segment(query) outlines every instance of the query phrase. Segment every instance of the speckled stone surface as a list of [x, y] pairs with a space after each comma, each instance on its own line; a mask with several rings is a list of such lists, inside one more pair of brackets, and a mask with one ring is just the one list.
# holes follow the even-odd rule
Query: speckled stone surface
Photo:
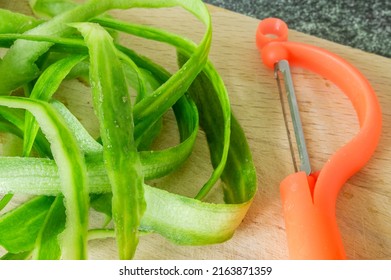
[[205, 0], [204, 2], [256, 18], [261, 19], [268, 17], [278, 17], [284, 20], [288, 24], [289, 28], [342, 44], [387, 57], [391, 57], [391, 0], [278, 0]]

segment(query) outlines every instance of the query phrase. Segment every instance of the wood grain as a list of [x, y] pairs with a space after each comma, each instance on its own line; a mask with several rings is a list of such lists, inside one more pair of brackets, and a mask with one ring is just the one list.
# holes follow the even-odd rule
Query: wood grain
[[[233, 110], [245, 130], [253, 154], [258, 176], [258, 192], [248, 214], [232, 239], [224, 243], [211, 246], [184, 247], [173, 244], [156, 234], [142, 236], [135, 259], [287, 259], [284, 225], [279, 194], [279, 183], [284, 177], [293, 172], [293, 167], [276, 84], [272, 71], [263, 67], [255, 42], [255, 31], [259, 20], [208, 5], [212, 16], [213, 28], [213, 40], [210, 58], [224, 80], [230, 96]], [[337, 205], [337, 217], [348, 258], [353, 259], [391, 259], [391, 253], [391, 148], [391, 115], [389, 109], [391, 105], [391, 60], [290, 30], [289, 40], [312, 44], [332, 51], [357, 67], [368, 79], [378, 96], [383, 110], [383, 131], [381, 141], [375, 154], [368, 164], [347, 182], [339, 194]], [[320, 169], [329, 156], [350, 139], [359, 129], [357, 119], [350, 103], [341, 91], [330, 82], [303, 69], [293, 69], [293, 77], [298, 96], [307, 143], [313, 169]], [[201, 38], [204, 28], [186, 12], [178, 9], [165, 9], [157, 11], [138, 10], [114, 11], [113, 15], [136, 22], [160, 26], [190, 37], [197, 41]], [[204, 143], [201, 135], [190, 163], [175, 175], [156, 183], [175, 184], [174, 189], [179, 189], [185, 185], [200, 183], [208, 173]], [[155, 59], [172, 71], [176, 69], [175, 51], [165, 46], [131, 37], [123, 37], [124, 43]], [[92, 133], [97, 131], [88, 95], [75, 91], [76, 84], [69, 83], [63, 86], [63, 92], [73, 92], [73, 96], [64, 94], [60, 97], [66, 101]], [[90, 258], [95, 259], [117, 259], [114, 240], [108, 239], [103, 241], [91, 241]], [[0, 8], [20, 9], [19, 1], [1, 1]], [[173, 141], [174, 136], [168, 135], [166, 141]], [[168, 127], [171, 119], [167, 118]]]

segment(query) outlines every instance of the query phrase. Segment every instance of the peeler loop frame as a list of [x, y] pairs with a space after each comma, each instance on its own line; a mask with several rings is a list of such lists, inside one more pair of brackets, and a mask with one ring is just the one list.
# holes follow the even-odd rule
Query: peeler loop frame
[[368, 81], [359, 71], [345, 60], [326, 50], [306, 44], [287, 41], [288, 35], [288, 27], [282, 20], [275, 18], [268, 18], [260, 21], [256, 35], [256, 43], [261, 55], [263, 63], [271, 69], [279, 60], [287, 60], [290, 65], [307, 69], [331, 81], [349, 98], [357, 114], [361, 130], [351, 140], [332, 155], [319, 172], [308, 176], [303, 172], [298, 172], [287, 177], [281, 184], [281, 190], [290, 256], [296, 259], [342, 259], [346, 258], [335, 216], [336, 201], [339, 191], [348, 179], [362, 168], [372, 156], [378, 144], [381, 132], [382, 119], [380, 106], [375, 93]]

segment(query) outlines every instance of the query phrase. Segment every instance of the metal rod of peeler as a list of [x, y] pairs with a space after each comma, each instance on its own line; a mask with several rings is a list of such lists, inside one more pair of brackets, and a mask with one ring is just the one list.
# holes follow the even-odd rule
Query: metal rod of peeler
[[[311, 172], [311, 167], [307, 149], [298, 106], [293, 84], [289, 63], [287, 60], [279, 60], [275, 65], [274, 72], [275, 70], [275, 77], [277, 81], [285, 123], [289, 139], [290, 147], [292, 158], [294, 165], [295, 171], [304, 171], [308, 176]], [[279, 77], [278, 72], [283, 73], [284, 81], [292, 122], [293, 127], [300, 160], [300, 167], [298, 169], [292, 142], [291, 136], [288, 124], [287, 116], [283, 100], [283, 96], [280, 78]]]

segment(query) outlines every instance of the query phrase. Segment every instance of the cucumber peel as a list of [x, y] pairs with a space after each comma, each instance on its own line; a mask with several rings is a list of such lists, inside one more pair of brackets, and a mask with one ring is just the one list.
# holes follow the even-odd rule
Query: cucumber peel
[[[208, 58], [212, 35], [212, 24], [207, 8], [201, 1], [156, 1], [91, 0], [78, 5], [71, 1], [37, 0], [30, 2], [35, 15], [44, 15], [46, 19], [36, 19], [9, 11], [0, 11], [0, 22], [11, 14], [16, 14], [14, 26], [0, 29], [0, 46], [8, 48], [0, 62], [0, 129], [23, 138], [23, 156], [0, 156], [0, 193], [5, 197], [0, 202], [2, 208], [17, 194], [30, 195], [30, 199], [0, 216], [0, 244], [7, 252], [2, 259], [28, 258], [41, 259], [88, 259], [88, 238], [116, 238], [120, 260], [134, 258], [139, 238], [146, 233], [158, 233], [178, 245], [208, 245], [226, 241], [231, 238], [245, 216], [257, 190], [257, 176], [246, 137], [237, 119], [233, 116], [227, 91], [221, 78]], [[205, 25], [205, 32], [198, 45], [187, 38], [158, 28], [120, 21], [104, 14], [112, 9], [161, 8], [179, 6], [191, 13]], [[189, 161], [200, 131], [206, 136], [212, 170], [206, 182], [196, 190], [196, 197], [191, 197], [170, 192], [170, 187], [151, 185], [150, 181], [172, 174]], [[79, 78], [90, 85], [94, 111], [99, 122], [100, 137], [95, 140], [68, 107], [56, 97], [64, 80]], [[119, 43], [115, 36], [125, 33], [164, 43], [177, 49], [179, 69], [172, 74], [154, 61]], [[151, 149], [151, 145], [161, 132], [165, 115], [173, 110], [179, 136], [178, 143], [160, 150]], [[99, 228], [90, 228], [88, 213], [91, 208], [105, 215], [114, 224], [106, 223]], [[212, 189], [222, 187], [225, 202], [213, 202], [204, 200]], [[17, 88], [22, 89], [24, 97], [13, 95]], [[131, 89], [137, 93], [133, 103], [130, 93]], [[24, 28], [16, 28], [22, 21]], [[61, 5], [67, 9], [60, 13]]]

